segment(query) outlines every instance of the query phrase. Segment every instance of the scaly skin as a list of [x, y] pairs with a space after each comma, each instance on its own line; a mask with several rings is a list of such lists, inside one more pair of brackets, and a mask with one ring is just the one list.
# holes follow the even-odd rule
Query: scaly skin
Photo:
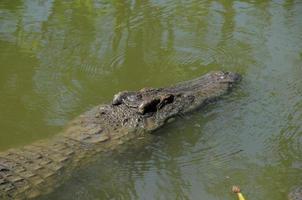
[[288, 196], [288, 200], [302, 200], [302, 187], [297, 187], [291, 191]]
[[71, 122], [63, 131], [53, 138], [37, 142], [19, 149], [11, 149], [5, 152], [0, 153], [0, 195], [1, 199], [30, 199], [40, 195], [49, 193], [56, 187], [60, 185], [74, 171], [80, 166], [90, 161], [94, 155], [115, 149], [121, 144], [130, 140], [134, 143], [136, 138], [153, 131], [161, 127], [173, 118], [195, 110], [202, 107], [226, 93], [227, 93], [234, 83], [240, 81], [240, 76], [234, 73], [217, 71], [207, 74], [194, 80], [183, 82], [171, 87], [155, 89], [145, 89], [135, 92], [122, 92], [115, 95], [112, 104], [98, 106], [81, 115]]

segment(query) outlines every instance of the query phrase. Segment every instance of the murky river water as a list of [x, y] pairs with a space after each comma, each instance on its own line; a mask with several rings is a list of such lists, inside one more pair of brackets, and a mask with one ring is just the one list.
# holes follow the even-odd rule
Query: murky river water
[[62, 200], [79, 199], [182, 199], [223, 200], [236, 198], [230, 191], [232, 184], [239, 184], [249, 199], [260, 200], [267, 199], [284, 200], [291, 189], [302, 183], [302, 0], [250, 1], [208, 0], [166, 0], [116, 0], [112, 1], [102, 0], [0, 0], [0, 150], [21, 146], [55, 135], [69, 120], [95, 105], [108, 102], [117, 91], [163, 86], [192, 78], [213, 70], [219, 69], [240, 72], [244, 79], [234, 93], [203, 111], [197, 112], [163, 128], [154, 137], [152, 142], [115, 153], [109, 158], [101, 158], [89, 166], [76, 172], [72, 178], [54, 192], [41, 198]]

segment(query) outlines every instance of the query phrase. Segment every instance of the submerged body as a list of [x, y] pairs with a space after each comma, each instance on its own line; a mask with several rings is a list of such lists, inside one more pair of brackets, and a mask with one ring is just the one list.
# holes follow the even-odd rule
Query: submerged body
[[73, 172], [76, 168], [89, 161], [91, 157], [100, 152], [105, 152], [116, 148], [121, 144], [129, 140], [134, 140], [144, 134], [149, 133], [161, 127], [175, 117], [188, 113], [204, 106], [222, 95], [227, 93], [234, 84], [240, 80], [240, 76], [235, 73], [218, 71], [207, 74], [194, 80], [183, 82], [171, 87], [154, 89], [150, 88], [134, 92], [127, 91], [118, 93], [114, 98], [111, 104], [98, 106], [85, 113], [68, 124], [67, 128], [52, 139], [37, 142], [19, 149], [11, 149], [0, 154], [0, 195], [1, 199], [29, 199], [51, 191]]
[[302, 200], [302, 187], [298, 187], [294, 189], [289, 193], [288, 197], [288, 200]]

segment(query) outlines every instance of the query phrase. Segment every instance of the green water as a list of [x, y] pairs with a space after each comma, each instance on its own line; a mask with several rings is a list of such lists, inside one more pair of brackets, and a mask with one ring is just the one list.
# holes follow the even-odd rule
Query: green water
[[243, 80], [238, 88], [231, 95], [206, 109], [180, 119], [159, 131], [151, 142], [139, 147], [131, 148], [106, 159], [101, 159], [74, 174], [72, 178], [52, 193], [41, 198], [61, 200], [80, 199], [176, 199], [217, 200], [236, 199], [229, 189], [234, 184], [240, 185], [248, 199], [261, 200], [265, 199], [284, 200], [289, 191], [302, 183], [302, 4], [301, 0], [249, 1], [211, 0], [152, 0], [99, 0], [0, 0], [0, 151], [25, 145], [40, 139], [51, 137], [60, 131], [69, 120], [95, 105], [108, 102], [117, 91], [124, 90], [133, 90], [145, 87], [159, 87], [196, 77], [209, 71], [219, 69], [240, 72], [243, 76]]

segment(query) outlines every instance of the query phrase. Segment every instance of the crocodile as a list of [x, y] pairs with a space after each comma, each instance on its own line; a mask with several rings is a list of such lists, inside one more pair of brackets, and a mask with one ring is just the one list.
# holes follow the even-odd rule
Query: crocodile
[[97, 106], [72, 120], [62, 131], [51, 138], [46, 139], [18, 148], [10, 149], [0, 153], [0, 195], [1, 199], [31, 199], [49, 193], [61, 184], [78, 168], [103, 152], [109, 152], [117, 148], [122, 144], [128, 142], [135, 142], [138, 138], [155, 131], [179, 116], [201, 108], [214, 101], [219, 97], [229, 92], [235, 83], [239, 82], [241, 78], [239, 74], [231, 72], [214, 71], [189, 81], [185, 81], [169, 87], [161, 88], [145, 88], [138, 91], [123, 91], [115, 95], [111, 103]]

